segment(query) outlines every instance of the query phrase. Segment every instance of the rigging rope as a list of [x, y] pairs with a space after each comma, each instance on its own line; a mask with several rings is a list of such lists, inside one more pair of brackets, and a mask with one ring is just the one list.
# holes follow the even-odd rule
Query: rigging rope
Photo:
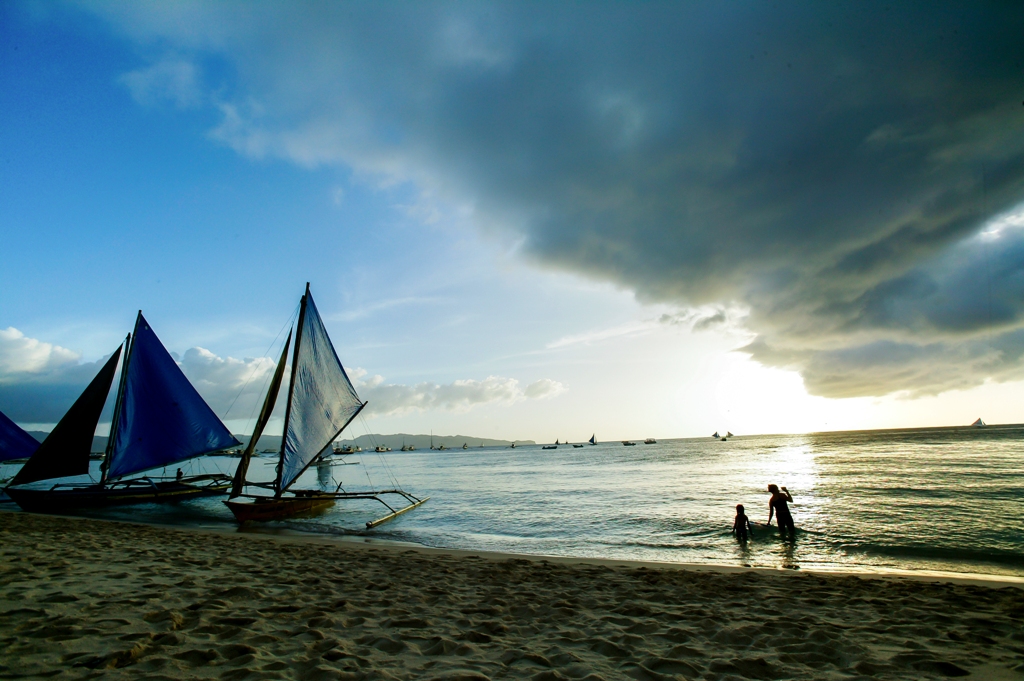
[[373, 434], [369, 432], [368, 425], [361, 412], [358, 417], [362, 426], [368, 437], [374, 443], [374, 448], [385, 474], [392, 486], [396, 489], [401, 490], [402, 488], [397, 478], [391, 469], [386, 459], [381, 452], [377, 451], [376, 439]]
[[[291, 316], [275, 337], [255, 366], [247, 379], [231, 403], [224, 412], [220, 419], [226, 420], [227, 416], [244, 391], [263, 362], [267, 359], [272, 348], [276, 346], [285, 329], [290, 327], [294, 322], [297, 316], [299, 308], [297, 304]], [[258, 399], [252, 410], [246, 423], [246, 429], [251, 422], [256, 409], [259, 405]], [[265, 387], [269, 377], [264, 380], [263, 388]]]

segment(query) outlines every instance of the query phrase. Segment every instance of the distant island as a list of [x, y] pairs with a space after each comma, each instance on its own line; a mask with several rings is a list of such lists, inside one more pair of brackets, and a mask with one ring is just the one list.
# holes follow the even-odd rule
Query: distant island
[[[398, 433], [385, 435], [379, 434], [364, 435], [354, 439], [342, 439], [337, 441], [342, 444], [357, 445], [364, 449], [371, 448], [379, 444], [397, 451], [404, 445], [414, 447], [418, 450], [423, 449], [429, 450], [431, 443], [431, 435]], [[510, 440], [498, 440], [465, 435], [443, 436], [433, 434], [432, 439], [435, 447], [442, 445], [451, 449], [461, 448], [465, 443], [469, 448], [490, 447], [507, 447], [514, 443]], [[537, 444], [532, 440], [514, 440], [515, 445], [532, 445]]]

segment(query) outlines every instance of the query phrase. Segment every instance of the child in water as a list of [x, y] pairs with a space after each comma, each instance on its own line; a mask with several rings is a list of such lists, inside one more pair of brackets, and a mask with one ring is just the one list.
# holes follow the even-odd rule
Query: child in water
[[751, 537], [753, 534], [749, 519], [745, 514], [744, 506], [741, 504], [736, 506], [736, 515], [732, 529], [739, 541], [744, 542], [748, 541], [748, 532]]

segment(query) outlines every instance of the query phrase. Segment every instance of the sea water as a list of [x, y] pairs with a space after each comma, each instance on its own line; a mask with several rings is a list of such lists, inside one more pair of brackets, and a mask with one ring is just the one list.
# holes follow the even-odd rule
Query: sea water
[[[354, 465], [312, 466], [295, 485], [300, 488], [359, 490], [401, 488], [430, 502], [374, 530], [365, 530], [365, 522], [389, 511], [376, 501], [342, 502], [318, 517], [261, 524], [244, 531], [286, 531], [379, 538], [436, 547], [531, 554], [799, 569], [948, 571], [1024, 576], [1024, 427], [1007, 427], [927, 429], [671, 440], [627, 447], [618, 442], [544, 450], [537, 446], [379, 454], [365, 451], [347, 457]], [[95, 516], [230, 529], [236, 524], [219, 497], [169, 505], [152, 504], [90, 512]], [[798, 531], [794, 541], [781, 539], [776, 527], [766, 528], [769, 483], [787, 487], [795, 499], [790, 505]], [[753, 538], [741, 545], [730, 532], [737, 504], [743, 504], [754, 526]], [[186, 468], [186, 473], [233, 472], [237, 458], [209, 457]], [[250, 480], [273, 480], [275, 458], [264, 454], [250, 466]]]

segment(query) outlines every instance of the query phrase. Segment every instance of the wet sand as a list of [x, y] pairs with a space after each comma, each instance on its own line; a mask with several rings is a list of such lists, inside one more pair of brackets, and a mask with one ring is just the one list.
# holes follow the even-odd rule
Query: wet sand
[[229, 534], [0, 512], [0, 678], [299, 679], [731, 679], [890, 679], [929, 678], [1024, 679], [1024, 592], [1019, 585], [679, 567], [441, 551], [372, 544], [250, 534]]

